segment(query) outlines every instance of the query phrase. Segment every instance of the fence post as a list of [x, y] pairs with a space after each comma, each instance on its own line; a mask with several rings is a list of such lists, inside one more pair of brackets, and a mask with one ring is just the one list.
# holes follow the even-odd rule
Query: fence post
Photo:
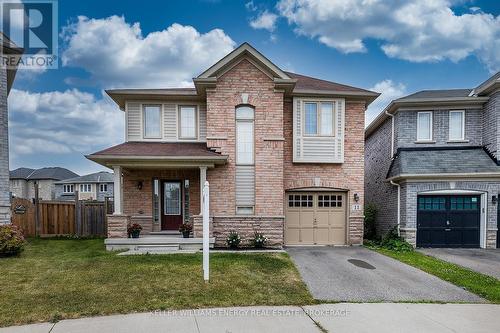
[[40, 236], [40, 223], [39, 212], [40, 214], [39, 207], [39, 191], [38, 182], [35, 181], [34, 185], [35, 203], [35, 235], [36, 237]]
[[202, 215], [203, 221], [203, 268], [204, 278], [205, 282], [209, 282], [209, 182], [206, 180], [203, 189], [203, 217]]
[[75, 191], [75, 220], [76, 228], [75, 228], [77, 236], [81, 236], [81, 212], [80, 201], [78, 195], [78, 191]]

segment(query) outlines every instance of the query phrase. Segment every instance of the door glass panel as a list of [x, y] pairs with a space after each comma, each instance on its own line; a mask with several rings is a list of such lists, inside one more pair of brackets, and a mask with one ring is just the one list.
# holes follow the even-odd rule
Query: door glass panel
[[450, 209], [453, 210], [477, 210], [478, 206], [478, 198], [476, 197], [451, 197], [450, 200]]
[[164, 183], [164, 215], [180, 215], [181, 209], [181, 194], [180, 183]]
[[419, 197], [418, 200], [418, 209], [421, 210], [445, 210], [445, 198], [443, 197], [439, 197], [435, 196], [437, 197]]

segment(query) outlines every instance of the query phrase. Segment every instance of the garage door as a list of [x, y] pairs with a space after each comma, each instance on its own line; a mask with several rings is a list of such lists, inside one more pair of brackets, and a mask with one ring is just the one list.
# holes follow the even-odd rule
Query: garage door
[[286, 200], [285, 241], [286, 245], [313, 245], [317, 244], [326, 245], [344, 245], [346, 242], [346, 198], [345, 193], [339, 192], [332, 192], [330, 193], [286, 193]]
[[422, 247], [479, 247], [480, 241], [480, 196], [472, 195], [465, 195], [463, 196], [418, 196], [417, 219], [417, 246]]

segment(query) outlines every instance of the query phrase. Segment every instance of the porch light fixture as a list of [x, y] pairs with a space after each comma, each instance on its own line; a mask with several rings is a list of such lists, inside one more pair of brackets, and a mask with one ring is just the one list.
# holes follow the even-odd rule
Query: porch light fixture
[[138, 190], [142, 190], [143, 186], [143, 181], [138, 181], [137, 184], [137, 188]]
[[353, 195], [354, 199], [354, 201], [357, 202], [359, 201], [359, 194], [358, 193], [354, 193], [354, 197]]
[[493, 195], [492, 198], [492, 204], [495, 205], [496, 205], [498, 201], [498, 197], [495, 195]]

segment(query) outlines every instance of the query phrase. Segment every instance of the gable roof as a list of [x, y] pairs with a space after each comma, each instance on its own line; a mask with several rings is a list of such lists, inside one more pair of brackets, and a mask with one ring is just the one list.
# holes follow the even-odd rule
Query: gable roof
[[445, 90], [424, 90], [396, 99], [396, 101], [400, 101], [421, 99], [425, 100], [429, 99], [444, 98], [468, 97], [473, 89], [447, 89]]
[[239, 58], [245, 56], [249, 56], [259, 64], [271, 72], [277, 78], [287, 80], [291, 79], [288, 75], [253, 47], [247, 42], [245, 42], [239, 46], [220, 60], [206, 70], [197, 77], [197, 79], [205, 79], [218, 76], [216, 75], [218, 74], [238, 61]]
[[495, 173], [500, 177], [500, 167], [492, 157], [487, 153], [483, 147], [435, 147], [433, 148], [400, 148], [395, 156], [387, 175], [387, 179], [418, 177], [424, 177], [427, 175], [437, 175], [446, 174], [450, 175], [457, 174], [486, 174]]
[[478, 95], [483, 95], [488, 94], [500, 88], [500, 71], [482, 83], [474, 89], [471, 93], [471, 94]]
[[[47, 179], [58, 180], [62, 180], [78, 176], [79, 175], [65, 168], [57, 167], [47, 167], [38, 169], [19, 168], [14, 170], [10, 172], [11, 179], [39, 180]], [[31, 170], [30, 174], [27, 170]]]
[[78, 177], [71, 178], [61, 181], [55, 183], [57, 184], [62, 184], [85, 183], [110, 183], [114, 182], [114, 175], [111, 173], [103, 171], [95, 173], [93, 173]]

